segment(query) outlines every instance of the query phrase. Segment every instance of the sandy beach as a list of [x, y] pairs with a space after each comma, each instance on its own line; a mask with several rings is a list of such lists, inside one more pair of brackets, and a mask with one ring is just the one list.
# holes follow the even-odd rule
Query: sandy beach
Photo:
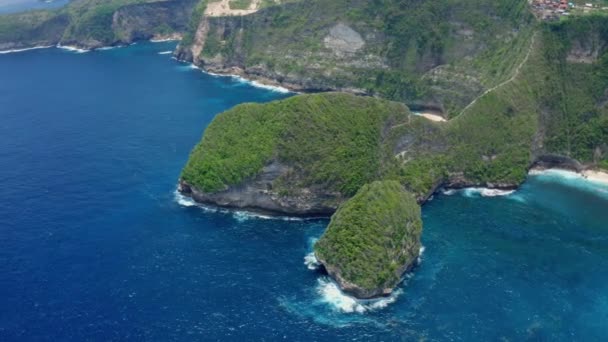
[[589, 170], [582, 172], [583, 177], [591, 181], [601, 183], [608, 185], [608, 172]]
[[432, 121], [439, 122], [446, 122], [448, 121], [444, 118], [438, 115], [429, 113], [422, 113], [418, 115], [420, 115]]
[[550, 169], [534, 168], [529, 171], [529, 175], [538, 175], [546, 173], [560, 174], [562, 177], [573, 178], [578, 178], [583, 179], [590, 182], [601, 184], [604, 186], [608, 186], [608, 172], [604, 171], [594, 170], [587, 170], [580, 172], [575, 171], [556, 168]]

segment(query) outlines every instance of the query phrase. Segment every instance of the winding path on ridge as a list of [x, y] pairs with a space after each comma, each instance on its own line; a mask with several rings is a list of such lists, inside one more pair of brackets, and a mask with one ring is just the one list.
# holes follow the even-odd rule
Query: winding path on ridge
[[486, 95], [514, 81], [518, 77], [520, 73], [522, 68], [528, 61], [534, 46], [537, 33], [536, 31], [532, 37], [527, 53], [525, 57], [522, 61], [516, 68], [512, 76], [507, 80], [487, 90], [481, 94], [477, 97], [463, 109], [457, 117], [459, 117], [462, 115], [480, 99]]
[[[523, 67], [527, 62], [534, 48], [537, 33], [536, 31], [533, 35], [525, 57], [521, 62], [515, 69], [512, 76], [505, 81], [493, 87], [488, 89], [478, 96], [471, 102], [460, 112], [458, 116], [453, 118], [457, 118], [464, 114], [467, 110], [477, 103], [481, 98], [490, 93], [514, 81], [519, 75]], [[438, 122], [449, 122], [446, 120], [441, 120], [433, 119], [426, 115], [419, 115], [433, 121]], [[408, 118], [408, 122], [395, 125], [390, 128], [392, 129], [397, 128], [409, 124], [410, 120]]]

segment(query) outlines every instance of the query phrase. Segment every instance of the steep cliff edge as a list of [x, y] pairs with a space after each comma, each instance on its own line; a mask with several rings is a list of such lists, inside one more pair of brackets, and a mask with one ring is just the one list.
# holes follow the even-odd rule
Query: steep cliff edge
[[124, 0], [108, 2], [101, 2], [93, 0], [73, 1], [64, 8], [56, 10], [37, 11], [0, 16], [0, 50], [6, 50], [33, 47], [35, 46], [68, 45], [86, 49], [91, 49], [107, 46], [127, 44], [144, 39], [172, 37], [179, 38], [187, 30], [194, 6], [199, 2], [195, 0], [170, 0], [162, 1], [140, 0]]
[[317, 259], [345, 292], [361, 299], [367, 299], [389, 295], [401, 280], [402, 275], [416, 264], [421, 246], [420, 241], [422, 230], [421, 210], [414, 197], [407, 193], [398, 182], [392, 181], [370, 183], [362, 187], [353, 198], [343, 204], [333, 216], [323, 236], [315, 245], [315, 255]]
[[341, 91], [373, 95], [402, 102], [414, 107], [439, 109], [448, 116], [454, 115], [483, 91], [500, 82], [517, 63], [520, 50], [525, 48], [533, 18], [527, 11], [527, 1], [456, 0], [447, 2], [386, 0], [381, 2], [340, 0], [334, 1], [311, 0], [291, 2], [280, 6], [273, 6], [243, 17], [201, 17], [191, 29], [190, 36], [196, 38], [183, 41], [175, 55], [180, 59], [192, 61], [210, 71], [217, 73], [239, 74], [301, 91]]

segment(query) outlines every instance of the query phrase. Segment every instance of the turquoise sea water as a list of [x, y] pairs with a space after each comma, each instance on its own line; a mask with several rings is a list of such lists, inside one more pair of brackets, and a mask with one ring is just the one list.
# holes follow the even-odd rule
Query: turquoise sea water
[[328, 222], [261, 218], [239, 213], [203, 209], [175, 195], [176, 180], [190, 150], [214, 115], [241, 102], [265, 102], [290, 95], [257, 88], [235, 80], [208, 76], [161, 53], [173, 49], [173, 43], [141, 44], [125, 48], [79, 54], [51, 48], [0, 56], [0, 299], [0, 341], [106, 341], [277, 340], [300, 341], [372, 340], [543, 341], [605, 341], [608, 330], [608, 189], [558, 172], [531, 177], [517, 193], [500, 197], [484, 197], [472, 190], [437, 196], [423, 208], [425, 250], [420, 264], [391, 299], [362, 303], [341, 295], [325, 276], [307, 267], [304, 259]]

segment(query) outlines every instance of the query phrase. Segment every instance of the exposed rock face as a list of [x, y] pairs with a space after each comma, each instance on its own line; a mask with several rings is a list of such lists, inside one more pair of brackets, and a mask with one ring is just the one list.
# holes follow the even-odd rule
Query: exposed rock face
[[298, 189], [298, 193], [290, 196], [282, 196], [273, 189], [273, 182], [290, 171], [289, 167], [277, 161], [273, 161], [262, 170], [254, 179], [235, 186], [231, 186], [223, 191], [212, 193], [206, 193], [198, 190], [182, 180], [180, 184], [179, 191], [198, 202], [231, 208], [246, 209], [254, 211], [276, 214], [285, 214], [295, 216], [316, 216], [327, 217], [334, 213], [342, 199], [339, 193], [331, 192], [320, 187], [304, 188]]
[[121, 8], [114, 13], [112, 20], [112, 28], [121, 42], [130, 43], [139, 40], [145, 40], [170, 34], [176, 32], [182, 32], [186, 29], [194, 6], [197, 0], [184, 0], [180, 1], [167, 1], [139, 4], [126, 6]]
[[1, 20], [6, 20], [7, 29], [0, 33], [0, 50], [27, 48], [37, 46], [68, 45], [86, 49], [92, 49], [108, 46], [128, 44], [140, 40], [171, 38], [180, 38], [182, 33], [187, 29], [194, 7], [198, 0], [167, 0], [121, 6], [115, 9], [111, 6], [100, 9], [105, 4], [95, 1], [74, 2], [74, 6], [79, 6], [78, 11], [84, 13], [79, 17], [71, 15], [71, 4], [65, 9], [53, 11], [35, 11], [8, 15]]
[[414, 198], [402, 188], [400, 184], [394, 181], [383, 181], [366, 185], [351, 199], [343, 204], [334, 215], [325, 233], [315, 246], [315, 255], [333, 279], [338, 283], [342, 290], [358, 298], [366, 299], [389, 295], [400, 281], [402, 275], [416, 264], [421, 244], [422, 223], [420, 209]]
[[598, 61], [599, 56], [601, 56], [607, 48], [606, 43], [596, 32], [587, 37], [580, 39], [572, 39], [572, 46], [567, 55], [567, 61], [573, 63], [578, 63], [591, 64]]
[[325, 37], [324, 42], [325, 46], [336, 54], [339, 55], [353, 54], [362, 49], [365, 43], [361, 35], [345, 24], [340, 23], [330, 29], [329, 34]]
[[[21, 32], [18, 32], [17, 36], [12, 39], [0, 39], [0, 51], [5, 50], [27, 48], [37, 46], [50, 46], [58, 44], [60, 41], [64, 32], [69, 24], [69, 17], [66, 13], [48, 18], [32, 19], [37, 21], [37, 25], [30, 27], [23, 27]], [[27, 14], [23, 14], [22, 16], [27, 16]]]

